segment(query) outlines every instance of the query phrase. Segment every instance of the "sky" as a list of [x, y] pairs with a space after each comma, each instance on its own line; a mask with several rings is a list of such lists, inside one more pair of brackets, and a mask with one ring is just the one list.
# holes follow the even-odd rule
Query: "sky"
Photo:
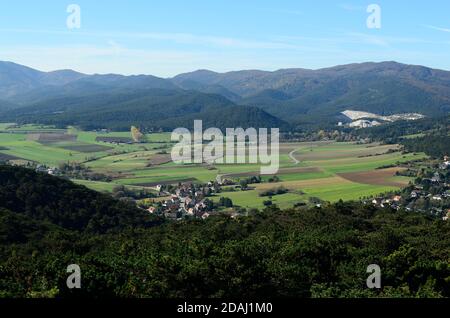
[[[0, 0], [0, 60], [15, 62], [45, 71], [61, 69], [71, 69], [90, 74], [96, 73], [149, 74], [166, 77], [199, 69], [208, 69], [219, 72], [249, 69], [275, 70], [286, 68], [302, 68], [315, 69], [350, 63], [373, 61], [395, 61], [450, 70], [450, 0], [371, 0], [367, 1], [351, 0], [205, 0], [129, 0], [125, 1], [109, 0], [41, 0], [37, 1], [21, 0]], [[68, 7], [74, 3], [80, 10], [79, 20]], [[377, 11], [366, 12], [371, 4], [377, 4], [380, 14], [376, 16]]]

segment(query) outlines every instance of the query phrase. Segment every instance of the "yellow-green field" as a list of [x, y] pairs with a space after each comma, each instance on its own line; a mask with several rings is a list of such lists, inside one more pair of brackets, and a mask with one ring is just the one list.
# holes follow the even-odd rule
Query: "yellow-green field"
[[[130, 137], [130, 133], [126, 132], [113, 133], [80, 131], [73, 128], [66, 130], [60, 130], [50, 127], [30, 125], [10, 128], [11, 124], [0, 124], [0, 159], [2, 154], [14, 157], [19, 162], [27, 160], [55, 167], [64, 162], [75, 162], [82, 163], [94, 171], [113, 176], [113, 181], [109, 183], [80, 180], [73, 181], [99, 191], [111, 191], [117, 185], [125, 185], [131, 187], [152, 187], [158, 183], [176, 183], [188, 180], [202, 182], [216, 180], [217, 175], [235, 180], [259, 174], [260, 165], [256, 164], [177, 165], [170, 161], [171, 142], [169, 133], [148, 134], [144, 143], [134, 144], [113, 144], [96, 141], [96, 137]], [[241, 191], [225, 192], [221, 195], [231, 198], [236, 206], [262, 208], [264, 202], [270, 198], [258, 195], [263, 191], [283, 186], [290, 192], [271, 197], [272, 202], [282, 207], [287, 207], [299, 202], [305, 202], [311, 197], [316, 197], [327, 201], [350, 200], [398, 189], [409, 182], [407, 178], [395, 177], [396, 168], [384, 169], [379, 168], [397, 166], [401, 163], [426, 157], [424, 154], [402, 154], [396, 145], [341, 143], [326, 141], [327, 142], [286, 143], [280, 144], [280, 169], [278, 173], [279, 182], [275, 183], [264, 182], [250, 186], [250, 191]], [[27, 135], [42, 132], [76, 135], [75, 140], [52, 142], [32, 141]], [[264, 176], [263, 180], [270, 178]]]

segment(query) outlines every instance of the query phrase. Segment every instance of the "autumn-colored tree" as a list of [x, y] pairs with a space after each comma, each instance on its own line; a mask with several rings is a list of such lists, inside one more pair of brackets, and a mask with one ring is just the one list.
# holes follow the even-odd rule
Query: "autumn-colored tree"
[[144, 136], [137, 127], [133, 126], [131, 128], [131, 133], [132, 139], [136, 142], [141, 142]]

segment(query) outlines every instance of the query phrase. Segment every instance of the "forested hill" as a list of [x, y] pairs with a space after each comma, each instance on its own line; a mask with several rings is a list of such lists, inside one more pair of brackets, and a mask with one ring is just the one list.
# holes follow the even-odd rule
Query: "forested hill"
[[[24, 168], [7, 166], [0, 166], [0, 208], [4, 217], [14, 215], [24, 220], [28, 219], [34, 222], [45, 222], [65, 229], [91, 233], [105, 233], [111, 231], [117, 231], [128, 227], [145, 226], [150, 225], [155, 221], [143, 211], [127, 203], [115, 200], [109, 195], [96, 192], [85, 187], [77, 185], [72, 182], [41, 173], [37, 173], [32, 170]], [[1, 234], [14, 236], [18, 233], [10, 232]]]
[[182, 91], [162, 89], [131, 89], [126, 91], [119, 91], [81, 96], [60, 97], [37, 102], [29, 106], [12, 109], [9, 109], [0, 115], [4, 121], [23, 123], [39, 123], [50, 124], [62, 127], [73, 125], [86, 129], [99, 129], [104, 128], [116, 130], [128, 130], [132, 124], [148, 130], [172, 130], [179, 127], [191, 127], [195, 119], [203, 120], [210, 127], [217, 127], [221, 129], [232, 127], [277, 127], [282, 128], [288, 126], [285, 122], [256, 107], [238, 106], [220, 95], [206, 94], [193, 91]]
[[[201, 297], [227, 297], [232, 298], [265, 297], [450, 297], [450, 270], [448, 259], [450, 252], [450, 224], [441, 220], [402, 211], [381, 210], [356, 203], [339, 203], [312, 209], [300, 208], [283, 211], [273, 207], [262, 212], [251, 212], [250, 216], [234, 219], [224, 216], [212, 217], [208, 219], [166, 223], [156, 226], [155, 222], [149, 221], [137, 210], [103, 195], [54, 177], [38, 174], [21, 168], [1, 166], [0, 172], [0, 297], [65, 297], [88, 296], [97, 298], [108, 297], [192, 298]], [[371, 290], [366, 287], [367, 267], [371, 264], [379, 264], [382, 272], [382, 290]], [[67, 266], [71, 264], [77, 264], [81, 267], [82, 289], [69, 291], [66, 286]]]
[[423, 152], [432, 157], [439, 158], [450, 155], [450, 116], [443, 116], [439, 118], [426, 118], [414, 121], [401, 121], [379, 126], [363, 129], [357, 131], [358, 135], [362, 137], [393, 144], [398, 143], [404, 145], [407, 151], [412, 152]]

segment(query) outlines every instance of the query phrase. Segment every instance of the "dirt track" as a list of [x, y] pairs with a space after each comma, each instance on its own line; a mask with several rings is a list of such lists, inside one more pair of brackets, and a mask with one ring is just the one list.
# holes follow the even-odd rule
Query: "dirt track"
[[289, 153], [289, 156], [294, 163], [295, 165], [296, 163], [296, 165], [300, 163], [300, 161], [295, 158], [294, 155], [294, 154], [298, 149], [294, 150]]

